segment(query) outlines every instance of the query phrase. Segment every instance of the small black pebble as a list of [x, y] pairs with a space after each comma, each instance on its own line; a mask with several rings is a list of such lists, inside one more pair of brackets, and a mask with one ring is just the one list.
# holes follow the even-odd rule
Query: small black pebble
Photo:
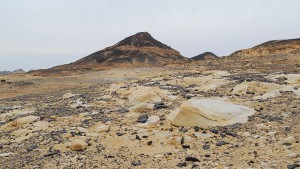
[[223, 141], [218, 141], [216, 144], [216, 146], [222, 146], [230, 143]]
[[224, 133], [220, 133], [220, 136], [223, 138], [227, 137], [226, 136], [226, 134]]
[[205, 150], [210, 149], [210, 146], [208, 145], [203, 145], [203, 149]]
[[133, 161], [132, 164], [134, 166], [138, 166], [142, 165], [142, 163], [139, 159], [139, 161]]
[[194, 127], [195, 132], [197, 132], [201, 129], [197, 126]]
[[180, 132], [188, 132], [188, 129], [182, 127], [182, 128], [179, 129]]
[[211, 132], [215, 134], [218, 134], [220, 132], [216, 129], [210, 129], [210, 133]]
[[233, 137], [237, 137], [237, 134], [236, 133], [227, 131], [227, 132], [224, 133], [226, 134]]
[[249, 164], [253, 163], [251, 164], [255, 163], [253, 160], [251, 160], [247, 163]]
[[185, 158], [185, 161], [196, 162], [200, 162], [200, 160], [194, 157], [191, 157], [189, 156]]
[[185, 162], [179, 162], [176, 166], [180, 168], [188, 166], [187, 165], [187, 163]]
[[300, 166], [299, 164], [291, 164], [287, 165], [287, 167], [288, 169], [292, 169], [299, 168]]
[[118, 113], [122, 113], [121, 114], [129, 112], [129, 110], [125, 108], [122, 108], [118, 110]]
[[283, 143], [284, 146], [291, 146], [291, 143]]
[[190, 148], [190, 145], [182, 145], [182, 148], [186, 149]]
[[146, 114], [142, 114], [144, 115], [139, 116], [137, 120], [137, 122], [141, 123], [145, 123], [148, 119], [150, 117]]
[[124, 134], [125, 133], [117, 132], [116, 135], [119, 136], [123, 136]]
[[33, 151], [31, 150], [38, 148], [36, 147], [38, 146], [34, 145], [29, 147], [28, 146], [27, 151]]

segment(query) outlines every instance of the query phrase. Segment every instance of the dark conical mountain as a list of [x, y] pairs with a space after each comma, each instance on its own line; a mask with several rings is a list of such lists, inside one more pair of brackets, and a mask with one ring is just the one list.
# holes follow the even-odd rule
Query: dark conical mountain
[[123, 40], [112, 46], [96, 52], [73, 63], [72, 64], [80, 65], [85, 64], [93, 64], [110, 65], [121, 64], [140, 65], [138, 64], [147, 65], [164, 65], [170, 63], [186, 60], [188, 60], [179, 53], [179, 52], [173, 49], [169, 46], [158, 41], [152, 37], [149, 33], [145, 32], [141, 32], [126, 38]]
[[218, 59], [219, 57], [213, 53], [211, 52], [205, 52], [203, 53], [198, 55], [191, 58], [193, 60], [201, 60], [214, 59]]

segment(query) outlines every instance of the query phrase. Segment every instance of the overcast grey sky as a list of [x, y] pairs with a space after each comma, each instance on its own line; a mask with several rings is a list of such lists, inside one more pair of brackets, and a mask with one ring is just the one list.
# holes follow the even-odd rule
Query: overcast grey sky
[[89, 54], [114, 44], [126, 37], [141, 31], [148, 31], [153, 37], [179, 51], [186, 57], [191, 57], [206, 51], [210, 51], [222, 56], [243, 48], [248, 48], [268, 40], [279, 39], [300, 38], [300, 0], [0, 0], [0, 70], [11, 70], [19, 68], [30, 69], [46, 68], [75, 61]]

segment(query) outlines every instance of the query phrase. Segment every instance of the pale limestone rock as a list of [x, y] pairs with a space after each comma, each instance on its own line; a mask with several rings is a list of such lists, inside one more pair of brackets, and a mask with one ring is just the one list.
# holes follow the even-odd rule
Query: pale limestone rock
[[22, 136], [27, 135], [33, 131], [26, 129], [19, 129], [14, 131], [10, 134], [17, 137], [21, 137]]
[[158, 94], [158, 92], [154, 89], [156, 88], [141, 86], [139, 86], [133, 91], [131, 93], [128, 97], [128, 100], [131, 105], [134, 105], [142, 103], [152, 103], [161, 102], [162, 99], [161, 98]]
[[82, 133], [88, 133], [89, 131], [85, 128], [81, 127], [77, 127], [77, 130]]
[[250, 137], [252, 135], [248, 132], [243, 132], [241, 135], [245, 137]]
[[102, 99], [112, 99], [112, 96], [110, 95], [106, 95], [102, 96]]
[[211, 76], [221, 78], [222, 77], [231, 75], [232, 74], [227, 71], [217, 70], [210, 70], [212, 71], [208, 71], [204, 72], [204, 74], [211, 75]]
[[41, 117], [37, 116], [33, 116], [32, 115], [24, 117], [14, 120], [16, 121], [11, 122], [11, 126], [16, 127], [21, 126], [25, 124], [31, 123], [39, 119]]
[[139, 113], [131, 112], [133, 113], [128, 113], [123, 117], [130, 118], [137, 118], [139, 115]]
[[129, 108], [128, 110], [131, 112], [141, 112], [139, 113], [143, 112], [147, 112], [150, 111], [154, 109], [154, 104], [145, 103], [141, 103], [136, 105], [135, 105]]
[[280, 91], [290, 91], [294, 93], [298, 96], [300, 96], [300, 90], [295, 90], [293, 86], [289, 85], [278, 85], [280, 84], [261, 82], [254, 81], [252, 82], [244, 82], [240, 84], [236, 85], [231, 93], [235, 94], [244, 95], [246, 94], [246, 92], [254, 93], [256, 95], [252, 98], [255, 99], [265, 99], [277, 97], [281, 95]]
[[111, 84], [109, 89], [107, 89], [111, 92], [113, 92], [121, 88], [122, 87], [123, 87], [127, 85], [123, 82], [119, 82]]
[[78, 94], [66, 93], [63, 95], [63, 99], [66, 99], [71, 98], [77, 95]]
[[292, 143], [296, 140], [295, 137], [291, 136], [288, 137], [283, 140], [283, 142]]
[[155, 153], [154, 158], [163, 158], [165, 156], [162, 154], [156, 154]]
[[186, 77], [178, 79], [174, 79], [174, 80], [167, 81], [167, 84], [178, 85], [182, 86], [187, 87], [193, 84], [200, 85], [202, 85], [212, 79], [212, 77], [202, 76], [204, 77]]
[[287, 84], [293, 86], [300, 87], [300, 74], [277, 74], [279, 75], [274, 75], [268, 76], [266, 77], [273, 80], [277, 80], [277, 78], [286, 78], [285, 82], [287, 82]]
[[104, 125], [101, 125], [96, 128], [96, 132], [100, 133], [107, 132], [110, 130], [110, 126], [108, 125], [102, 124]]
[[213, 137], [213, 135], [209, 134], [201, 133], [197, 132], [196, 134], [195, 132], [195, 136], [199, 137], [197, 138], [207, 139]]
[[150, 116], [145, 123], [138, 123], [137, 126], [140, 127], [150, 127], [154, 126], [160, 121], [160, 117], [156, 116]]
[[194, 84], [198, 86], [194, 88], [192, 89], [196, 89], [199, 91], [204, 91], [206, 92], [210, 90], [214, 90], [218, 88], [218, 87], [226, 84], [230, 82], [230, 81], [224, 78], [216, 78], [212, 76], [204, 76], [200, 77], [186, 77], [178, 79], [173, 79], [175, 80], [168, 81], [169, 84], [178, 85], [186, 87], [190, 87], [189, 86]]
[[147, 119], [146, 124], [150, 124], [159, 122], [160, 121], [160, 117], [156, 116], [151, 116]]
[[84, 106], [82, 100], [81, 102], [81, 98], [80, 98], [75, 101], [69, 103], [69, 106], [74, 109], [80, 106]]
[[1, 155], [0, 153], [0, 157], [7, 157], [13, 154], [14, 153], [2, 153]]
[[205, 83], [200, 85], [201, 86], [193, 89], [197, 89], [198, 91], [202, 91], [206, 92], [210, 90], [216, 90], [217, 88], [230, 82], [231, 81], [229, 81], [225, 79], [214, 79], [210, 80]]
[[73, 140], [71, 143], [70, 148], [72, 151], [82, 151], [86, 149], [87, 145], [88, 144], [84, 141], [79, 139], [75, 139], [77, 140]]
[[212, 98], [210, 99], [192, 99], [187, 101], [183, 103], [179, 109], [172, 113], [168, 117], [173, 125], [178, 126], [185, 126], [189, 127], [196, 126], [206, 127], [213, 126], [222, 126], [245, 122], [248, 120], [248, 116], [252, 115], [255, 111], [245, 106], [239, 105], [229, 102], [225, 101], [220, 98]]
[[34, 112], [34, 110], [28, 110], [24, 109], [26, 110], [14, 110], [7, 112], [9, 113], [4, 113], [0, 114], [0, 118], [9, 116], [10, 117], [18, 115], [24, 115], [29, 114]]

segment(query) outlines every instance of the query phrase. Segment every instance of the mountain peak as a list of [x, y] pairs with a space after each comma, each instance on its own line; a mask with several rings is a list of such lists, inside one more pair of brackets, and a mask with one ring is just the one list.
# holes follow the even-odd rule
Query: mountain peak
[[152, 37], [148, 32], [139, 32], [122, 40], [116, 44], [112, 46], [96, 52], [73, 63], [76, 64], [90, 64], [90, 63], [106, 65], [119, 64], [126, 64], [131, 66], [136, 65], [140, 66], [143, 65], [163, 65], [180, 61], [186, 61], [187, 59], [182, 56], [179, 52], [173, 49], [169, 46], [160, 42]]
[[146, 32], [140, 32], [128, 37], [116, 44], [116, 46], [127, 46], [144, 47], [155, 47], [167, 49], [171, 49], [172, 48], [158, 41], [152, 37], [150, 33]]

